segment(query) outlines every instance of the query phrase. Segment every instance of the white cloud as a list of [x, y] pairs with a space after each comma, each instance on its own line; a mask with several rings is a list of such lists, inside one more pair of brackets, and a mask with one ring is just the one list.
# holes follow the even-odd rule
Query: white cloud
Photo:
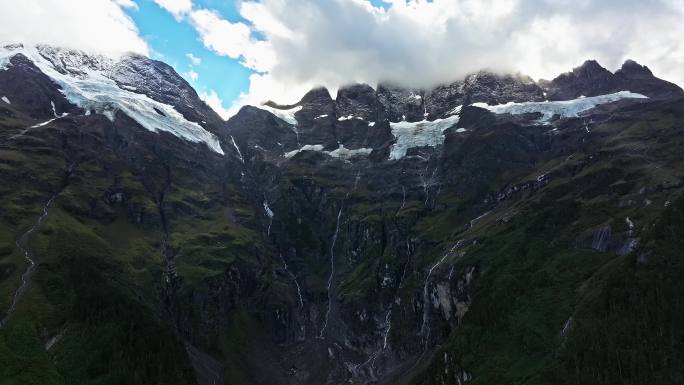
[[[256, 3], [243, 3], [241, 13], [270, 43], [277, 59], [271, 73], [276, 81], [294, 84], [309, 82], [334, 85], [355, 81], [373, 83], [386, 81], [413, 86], [425, 86], [451, 81], [483, 68], [504, 71], [520, 71], [536, 77], [552, 77], [577, 65], [589, 58], [595, 58], [613, 70], [626, 59], [633, 57], [652, 67], [657, 73], [683, 83], [684, 76], [679, 69], [683, 63], [678, 57], [684, 50], [684, 43], [680, 37], [684, 32], [684, 12], [681, 6], [667, 0], [627, 1], [582, 0], [570, 3], [557, 0], [410, 0], [390, 0], [388, 9], [377, 8], [362, 0], [337, 0], [325, 2], [265, 0]], [[278, 29], [271, 28], [262, 20], [277, 20]], [[285, 37], [280, 30], [290, 32]]]
[[227, 116], [231, 116], [237, 113], [242, 106], [249, 105], [253, 105], [257, 106], [269, 101], [276, 101], [283, 104], [292, 104], [298, 102], [302, 95], [319, 84], [308, 82], [304, 82], [297, 84], [292, 84], [278, 81], [270, 74], [259, 74], [257, 73], [250, 76], [250, 86], [248, 91], [240, 95], [238, 99], [233, 101], [230, 108], [226, 110]]
[[184, 16], [192, 10], [193, 5], [191, 0], [154, 0], [155, 3], [172, 14], [176, 19], [180, 21]]
[[186, 53], [186, 56], [193, 66], [194, 65], [200, 65], [201, 63], [201, 59], [193, 54], [191, 53]]
[[266, 32], [271, 36], [275, 36], [287, 38], [293, 38], [293, 32], [270, 13], [264, 4], [256, 2], [243, 2], [240, 7], [240, 14], [246, 19], [250, 21], [255, 30]]
[[196, 82], [198, 80], [199, 76], [200, 75], [191, 68], [186, 72], [183, 75], [187, 78], [191, 80], [192, 82]]
[[235, 59], [240, 59], [242, 64], [246, 67], [261, 72], [267, 72], [275, 65], [275, 57], [269, 41], [255, 40], [251, 35], [252, 31], [248, 25], [239, 22], [234, 23], [224, 19], [216, 12], [204, 9], [191, 11], [190, 16], [191, 22], [198, 32], [204, 45], [218, 54]]
[[216, 92], [214, 90], [210, 90], [207, 92], [200, 92], [199, 95], [201, 99], [223, 118], [227, 119], [234, 114], [230, 111], [224, 107], [223, 102]]
[[123, 7], [137, 10], [139, 8], [138, 7], [134, 0], [114, 0], [114, 2]]
[[146, 43], [140, 36], [134, 23], [120, 7], [136, 7], [135, 3], [130, 0], [34, 0], [32, 1], [0, 1], [0, 45], [19, 42], [26, 44], [49, 44], [68, 48], [72, 48], [115, 56], [125, 52], [150, 53]]

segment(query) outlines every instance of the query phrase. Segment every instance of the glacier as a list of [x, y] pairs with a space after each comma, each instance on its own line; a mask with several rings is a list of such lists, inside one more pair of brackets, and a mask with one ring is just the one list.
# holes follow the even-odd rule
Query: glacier
[[628, 91], [620, 91], [615, 93], [604, 95], [589, 97], [582, 97], [575, 99], [563, 101], [527, 102], [518, 103], [510, 102], [506, 104], [496, 105], [491, 106], [485, 103], [474, 103], [472, 106], [486, 109], [496, 114], [507, 114], [518, 115], [532, 113], [539, 113], [543, 116], [537, 121], [540, 123], [548, 123], [556, 114], [562, 118], [571, 118], [578, 117], [580, 113], [590, 110], [599, 105], [611, 103], [625, 99], [647, 99], [648, 97], [641, 94], [635, 93]]
[[460, 115], [453, 115], [446, 118], [429, 121], [425, 120], [417, 122], [412, 122], [402, 121], [394, 123], [390, 122], [391, 131], [395, 139], [395, 143], [392, 145], [389, 157], [390, 160], [398, 160], [405, 157], [408, 149], [427, 146], [434, 147], [442, 145], [445, 139], [444, 131], [458, 123], [460, 119]]
[[61, 91], [70, 102], [85, 110], [87, 116], [91, 110], [103, 115], [113, 121], [118, 110], [123, 112], [147, 130], [154, 132], [164, 131], [194, 143], [204, 143], [215, 152], [224, 155], [218, 138], [198, 124], [185, 119], [173, 106], [156, 101], [145, 95], [136, 93], [119, 87], [112, 78], [112, 71], [116, 65], [116, 61], [100, 56], [90, 56], [78, 51], [64, 52], [47, 46], [31, 47], [12, 47], [0, 47], [0, 69], [7, 68], [10, 58], [20, 53], [27, 57], [46, 75], [61, 87]]

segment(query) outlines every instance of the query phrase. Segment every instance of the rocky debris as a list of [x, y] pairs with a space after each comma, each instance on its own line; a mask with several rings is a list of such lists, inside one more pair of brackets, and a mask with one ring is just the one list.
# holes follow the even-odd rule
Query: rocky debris
[[623, 244], [616, 250], [616, 254], [619, 255], [626, 255], [632, 252], [638, 248], [639, 244], [639, 239], [630, 238], [626, 240], [625, 240]]
[[454, 281], [452, 277], [454, 274], [452, 267], [446, 281], [439, 281], [434, 284], [431, 295], [431, 302], [434, 309], [440, 311], [443, 319], [447, 322], [455, 321], [455, 325], [459, 325], [467, 312], [471, 301], [470, 291], [476, 272], [476, 267], [470, 266], [465, 268], [465, 272], [461, 275], [456, 276]]
[[607, 251], [608, 248], [611, 242], [611, 227], [608, 225], [599, 228], [594, 231], [592, 235], [591, 248], [597, 251], [603, 252]]
[[637, 249], [639, 245], [639, 239], [636, 231], [633, 226], [628, 226], [628, 230], [624, 232], [615, 233], [611, 225], [605, 224], [587, 232], [578, 238], [577, 243], [577, 247], [584, 248], [589, 248], [601, 252], [611, 252], [617, 255], [625, 255], [630, 253]]
[[459, 361], [456, 355], [451, 352], [445, 350], [439, 352], [432, 367], [428, 376], [432, 383], [442, 385], [452, 384], [465, 385], [473, 380], [473, 375], [469, 372], [465, 370], [459, 365]]
[[539, 175], [535, 180], [531, 180], [508, 187], [501, 191], [497, 193], [495, 199], [499, 202], [503, 201], [508, 200], [524, 192], [528, 192], [533, 193], [541, 189], [549, 184], [552, 179], [553, 174], [547, 173]]

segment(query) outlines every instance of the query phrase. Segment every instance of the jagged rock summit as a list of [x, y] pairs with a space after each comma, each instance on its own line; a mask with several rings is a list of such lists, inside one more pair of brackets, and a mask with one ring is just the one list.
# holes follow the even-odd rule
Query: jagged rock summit
[[545, 82], [545, 86], [549, 100], [565, 100], [572, 99], [582, 96], [594, 96], [608, 94], [625, 90], [646, 95], [651, 98], [669, 98], [681, 96], [682, 90], [678, 85], [656, 78], [648, 68], [639, 64], [632, 60], [627, 60], [618, 71], [612, 73], [593, 60], [588, 60], [581, 66], [576, 68], [572, 71], [561, 75], [549, 82]]

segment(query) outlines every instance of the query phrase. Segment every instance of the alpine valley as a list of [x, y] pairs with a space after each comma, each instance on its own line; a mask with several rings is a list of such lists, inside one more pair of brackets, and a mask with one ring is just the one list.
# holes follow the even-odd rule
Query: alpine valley
[[168, 64], [129, 54], [117, 60], [58, 47], [10, 45], [0, 51], [0, 384], [113, 384], [284, 385], [363, 384], [406, 385], [684, 384], [684, 197], [684, 92], [677, 86], [654, 76], [648, 68], [629, 60], [614, 74], [592, 60], [550, 81], [482, 71], [433, 89], [409, 89], [387, 84], [345, 86], [333, 95], [324, 88], [310, 90], [297, 104], [247, 106], [224, 122]]

